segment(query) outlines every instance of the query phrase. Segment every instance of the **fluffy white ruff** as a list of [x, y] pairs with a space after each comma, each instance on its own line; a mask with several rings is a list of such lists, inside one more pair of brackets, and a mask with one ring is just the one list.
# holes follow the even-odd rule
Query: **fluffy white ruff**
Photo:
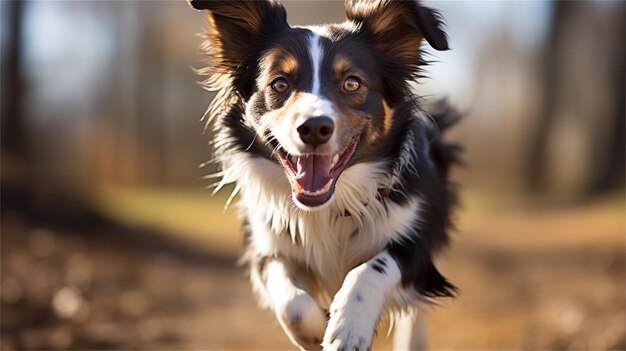
[[[304, 211], [294, 205], [289, 184], [282, 168], [269, 160], [239, 152], [224, 158], [223, 182], [236, 182], [241, 194], [240, 207], [247, 216], [252, 232], [252, 246], [256, 252], [271, 256], [280, 254], [312, 267], [314, 272], [323, 273], [320, 278], [330, 294], [334, 294], [341, 285], [345, 276], [352, 267], [380, 252], [390, 240], [397, 240], [408, 233], [417, 216], [419, 204], [417, 197], [402, 206], [388, 201], [386, 207], [378, 198], [378, 189], [389, 187], [390, 178], [383, 172], [382, 163], [361, 163], [348, 168], [339, 178], [334, 196], [324, 208], [313, 211]], [[345, 216], [346, 211], [352, 215]]]

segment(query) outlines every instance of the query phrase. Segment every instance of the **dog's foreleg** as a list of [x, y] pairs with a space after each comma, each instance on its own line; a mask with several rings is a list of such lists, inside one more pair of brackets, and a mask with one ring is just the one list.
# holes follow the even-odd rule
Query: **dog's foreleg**
[[353, 269], [346, 277], [342, 286], [333, 299], [330, 310], [330, 318], [322, 344], [325, 350], [370, 350], [379, 318], [387, 299], [387, 294], [394, 288], [398, 286], [401, 280], [401, 272], [397, 263], [387, 251], [383, 251], [370, 260]]
[[276, 314], [278, 320], [291, 341], [302, 349], [321, 349], [321, 343], [327, 320], [327, 312], [323, 310], [306, 290], [306, 277], [300, 276], [296, 269], [280, 259], [276, 258], [268, 262], [264, 268], [265, 288], [268, 302]]

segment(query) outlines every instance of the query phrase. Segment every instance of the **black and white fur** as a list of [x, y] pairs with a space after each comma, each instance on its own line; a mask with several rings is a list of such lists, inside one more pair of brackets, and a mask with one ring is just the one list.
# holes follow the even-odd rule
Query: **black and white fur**
[[[195, 9], [206, 10], [209, 24], [203, 43], [209, 65], [199, 72], [208, 76], [206, 87], [219, 92], [207, 111], [208, 124], [213, 130], [216, 158], [221, 166], [219, 187], [234, 182], [243, 219], [246, 248], [245, 261], [250, 267], [252, 284], [263, 306], [271, 309], [293, 343], [303, 349], [346, 350], [369, 350], [380, 319], [415, 313], [420, 302], [453, 295], [456, 288], [442, 276], [433, 263], [435, 255], [447, 244], [454, 194], [448, 181], [448, 167], [456, 159], [457, 147], [443, 143], [439, 138], [440, 132], [457, 118], [448, 110], [433, 116], [422, 110], [409, 86], [419, 75], [424, 64], [418, 45], [424, 40], [437, 50], [446, 50], [448, 45], [439, 14], [415, 1], [346, 1], [348, 20], [342, 24], [313, 27], [289, 27], [283, 6], [273, 1], [227, 1], [193, 0], [189, 2]], [[327, 142], [328, 152], [339, 152], [354, 134], [360, 141], [345, 169], [334, 183], [334, 193], [322, 205], [308, 206], [298, 201], [284, 169], [277, 159], [276, 148], [281, 147], [287, 155], [305, 155], [294, 129], [306, 119], [328, 115], [336, 125], [343, 123], [344, 139], [338, 132]], [[334, 57], [343, 53], [361, 71], [368, 90], [357, 103], [350, 101], [345, 107], [335, 94], [343, 94], [330, 77]], [[292, 66], [297, 66], [292, 105], [264, 85], [262, 77], [273, 70], [272, 52], [289, 51]]]

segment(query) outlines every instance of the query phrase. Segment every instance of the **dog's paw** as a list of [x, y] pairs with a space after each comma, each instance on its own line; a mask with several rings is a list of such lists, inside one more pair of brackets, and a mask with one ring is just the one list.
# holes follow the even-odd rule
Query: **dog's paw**
[[374, 312], [372, 308], [363, 302], [363, 297], [359, 294], [355, 293], [348, 296], [343, 296], [341, 289], [331, 307], [331, 312], [330, 317], [322, 345], [325, 351], [361, 351], [370, 350], [376, 327], [378, 320], [378, 312]]
[[384, 293], [374, 284], [370, 284], [367, 275], [367, 266], [349, 273], [342, 287], [336, 294], [330, 307], [330, 317], [322, 344], [325, 351], [336, 351], [340, 350], [347, 351], [361, 351], [370, 350], [376, 330], [379, 318], [384, 302]]
[[304, 350], [317, 350], [321, 349], [321, 344], [327, 321], [327, 312], [323, 310], [309, 294], [302, 290], [299, 290], [294, 297], [277, 307], [276, 311], [279, 322], [293, 343], [297, 345]]
[[378, 316], [369, 316], [367, 311], [367, 306], [361, 306], [362, 310], [359, 311], [353, 308], [348, 308], [331, 313], [331, 315], [322, 345], [325, 351], [361, 351], [370, 350], [376, 327]]
[[332, 336], [329, 337], [329, 341], [325, 341], [322, 343], [324, 351], [362, 351], [371, 350], [372, 338], [372, 332], [368, 333], [360, 333], [349, 328], [341, 328], [335, 331]]

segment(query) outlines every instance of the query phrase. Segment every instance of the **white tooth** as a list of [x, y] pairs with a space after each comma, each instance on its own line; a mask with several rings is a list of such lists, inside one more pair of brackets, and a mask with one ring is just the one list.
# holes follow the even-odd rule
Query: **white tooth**
[[332, 160], [332, 165], [334, 165], [338, 162], [339, 158], [339, 154], [335, 154]]
[[311, 196], [316, 196], [324, 194], [330, 191], [331, 187], [333, 183], [333, 179], [330, 179], [323, 188], [314, 192], [310, 192], [305, 190], [301, 191], [306, 195]]
[[329, 191], [332, 185], [333, 181], [332, 177], [320, 191], [323, 193], [325, 193]]

